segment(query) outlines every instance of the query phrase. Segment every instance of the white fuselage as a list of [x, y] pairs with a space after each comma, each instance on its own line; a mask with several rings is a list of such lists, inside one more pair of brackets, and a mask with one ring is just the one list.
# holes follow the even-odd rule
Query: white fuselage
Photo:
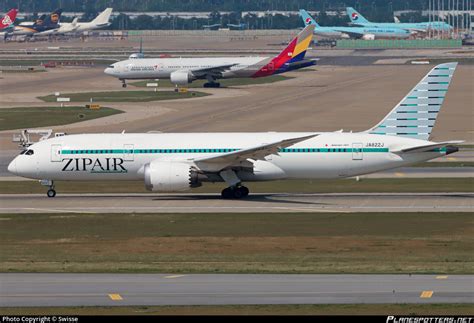
[[189, 58], [153, 58], [131, 59], [115, 63], [104, 70], [106, 74], [122, 79], [169, 79], [172, 73], [179, 71], [187, 71], [191, 72], [206, 69], [210, 69], [224, 65], [233, 65], [227, 70], [222, 72], [221, 78], [227, 78], [250, 77], [267, 64], [269, 57], [221, 57]]
[[98, 25], [98, 24], [90, 22], [79, 22], [75, 23], [60, 23], [60, 26], [56, 33], [62, 34], [65, 33], [80, 33], [82, 32], [104, 28], [110, 25], [110, 23], [106, 23]]
[[[310, 135], [315, 133], [226, 133], [98, 134], [68, 135], [41, 141], [28, 148], [33, 151], [33, 155], [19, 155], [9, 166], [9, 171], [17, 175], [30, 178], [56, 180], [143, 180], [145, 165], [155, 160], [170, 160], [191, 163], [193, 158], [206, 157], [222, 154], [229, 151], [253, 147], [285, 139]], [[321, 133], [317, 136], [284, 149], [276, 155], [268, 155], [264, 160], [255, 161], [253, 171], [243, 169], [236, 172], [242, 181], [253, 181], [283, 179], [300, 179], [341, 178], [376, 172], [436, 158], [446, 154], [440, 151], [402, 154], [392, 152], [409, 147], [430, 144], [423, 140], [392, 136], [361, 133]]]

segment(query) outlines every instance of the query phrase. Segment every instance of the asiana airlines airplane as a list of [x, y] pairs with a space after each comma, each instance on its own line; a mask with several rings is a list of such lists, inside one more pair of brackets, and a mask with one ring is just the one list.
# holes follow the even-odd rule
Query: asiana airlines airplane
[[7, 167], [10, 172], [19, 176], [41, 180], [43, 185], [49, 186], [48, 197], [55, 197], [54, 181], [60, 180], [69, 181], [105, 181], [142, 180], [148, 190], [162, 192], [186, 191], [199, 186], [204, 182], [226, 182], [228, 187], [221, 192], [223, 198], [245, 198], [249, 193], [243, 182], [289, 179], [314, 179], [351, 177], [409, 165], [451, 154], [459, 150], [456, 146], [461, 141], [434, 142], [429, 139], [439, 111], [447, 93], [457, 63], [446, 63], [434, 67], [388, 114], [382, 121], [368, 130], [356, 133], [336, 132], [192, 133], [148, 133], [86, 134], [68, 135], [44, 140], [32, 145], [18, 155]]

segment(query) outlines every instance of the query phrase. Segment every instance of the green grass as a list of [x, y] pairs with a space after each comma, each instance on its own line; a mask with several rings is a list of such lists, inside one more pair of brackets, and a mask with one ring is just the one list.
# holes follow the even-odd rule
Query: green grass
[[[402, 192], [474, 192], [474, 178], [467, 177], [465, 178], [417, 178], [363, 179], [358, 182], [354, 179], [318, 180], [293, 180], [262, 182], [246, 183], [252, 193], [280, 192], [307, 193], [329, 193]], [[129, 182], [121, 181], [108, 182], [104, 181], [80, 181], [74, 182], [56, 181], [55, 185], [58, 193], [141, 193], [147, 192], [142, 181], [133, 181]], [[0, 194], [35, 193], [44, 193], [46, 189], [36, 181], [2, 181], [0, 187]], [[205, 183], [202, 187], [190, 190], [194, 193], [219, 193], [226, 186], [222, 183], [216, 184]]]
[[121, 306], [99, 307], [40, 307], [0, 308], [0, 315], [432, 315], [474, 315], [474, 309], [472, 304], [348, 304], [290, 305], [281, 304], [277, 305], [233, 305], [211, 306]]
[[[247, 85], [264, 84], [277, 82], [290, 79], [294, 77], [290, 77], [281, 75], [273, 75], [273, 76], [257, 78], [242, 78], [226, 79], [218, 80], [222, 87], [238, 86]], [[207, 80], [196, 80], [191, 83], [185, 86], [188, 88], [198, 88], [203, 87], [203, 84], [207, 82]], [[157, 81], [151, 80], [145, 80], [131, 83], [129, 84], [138, 87], [146, 87], [146, 83], [154, 83]], [[159, 87], [175, 87], [175, 85], [166, 79], [162, 79], [158, 81]]]
[[[194, 91], [183, 92], [167, 91], [157, 91], [157, 92], [149, 90], [150, 91], [122, 91], [100, 92], [67, 93], [62, 93], [60, 97], [66, 97], [71, 99], [71, 102], [90, 102], [92, 97], [93, 102], [146, 102], [164, 100], [182, 99], [206, 96], [210, 94]], [[38, 97], [38, 99], [47, 102], [56, 102], [56, 95], [49, 95], [47, 96]]]
[[474, 227], [472, 213], [374, 213], [290, 213], [244, 214], [220, 213], [198, 214], [91, 214], [65, 213], [43, 214], [0, 214], [0, 272], [126, 272], [215, 273], [405, 273], [470, 274], [474, 272]]
[[5, 130], [25, 128], [36, 127], [62, 125], [82, 121], [90, 120], [120, 113], [123, 113], [120, 110], [104, 107], [98, 110], [91, 110], [84, 107], [73, 106], [71, 107], [23, 107], [0, 109], [0, 130]]

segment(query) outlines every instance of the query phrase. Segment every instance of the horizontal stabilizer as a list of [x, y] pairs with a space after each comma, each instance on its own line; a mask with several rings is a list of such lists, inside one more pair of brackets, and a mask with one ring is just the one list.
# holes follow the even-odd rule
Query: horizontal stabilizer
[[[433, 151], [437, 149], [439, 149], [452, 145], [463, 143], [465, 141], [445, 141], [447, 142], [436, 143], [428, 145], [417, 146], [413, 147], [404, 148], [400, 150], [396, 151], [392, 151], [392, 153], [416, 153]], [[451, 148], [456, 148], [456, 150], [448, 153], [451, 153], [457, 151], [457, 147], [453, 147]]]

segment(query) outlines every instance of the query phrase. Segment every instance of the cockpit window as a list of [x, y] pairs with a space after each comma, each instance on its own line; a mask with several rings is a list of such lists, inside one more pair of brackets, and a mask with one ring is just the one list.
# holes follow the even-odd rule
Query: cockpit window
[[114, 65], [109, 65], [108, 68], [114, 68]]
[[27, 150], [25, 153], [25, 155], [33, 155], [34, 153], [34, 151], [32, 150]]
[[26, 150], [22, 150], [20, 153], [20, 155], [22, 155], [26, 153], [28, 151]]

